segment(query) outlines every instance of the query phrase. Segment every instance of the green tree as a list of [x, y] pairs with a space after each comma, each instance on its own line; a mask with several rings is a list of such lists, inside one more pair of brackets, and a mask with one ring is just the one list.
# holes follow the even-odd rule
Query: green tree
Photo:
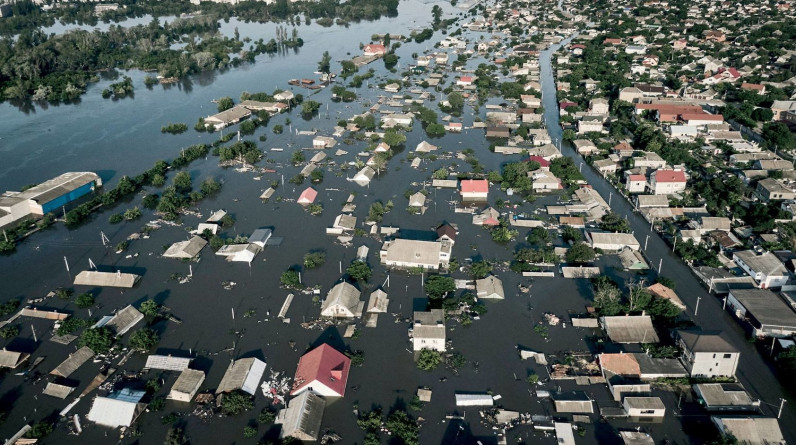
[[567, 242], [571, 241], [576, 242], [581, 241], [583, 238], [581, 231], [571, 226], [565, 225], [562, 229], [562, 236], [563, 240]]
[[427, 371], [431, 371], [437, 368], [437, 367], [442, 361], [441, 355], [438, 351], [429, 349], [422, 349], [418, 356], [417, 367], [422, 370]]
[[528, 243], [534, 245], [545, 245], [550, 242], [551, 236], [547, 229], [543, 227], [534, 227], [529, 233], [527, 239]]
[[173, 185], [178, 193], [185, 193], [191, 190], [192, 184], [190, 173], [183, 171], [176, 174], [173, 181]]
[[796, 149], [796, 136], [790, 131], [786, 125], [780, 122], [771, 122], [764, 125], [763, 128], [762, 135], [767, 146], [771, 148], [775, 148], [782, 150], [790, 151]]
[[280, 280], [281, 284], [289, 288], [304, 288], [300, 281], [300, 275], [298, 271], [291, 268], [286, 271], [281, 275]]
[[183, 429], [178, 427], [172, 426], [167, 432], [166, 439], [165, 437], [164, 445], [183, 445], [188, 442]]
[[233, 416], [249, 410], [253, 408], [253, 397], [241, 391], [237, 390], [224, 395], [221, 404], [221, 411], [226, 415]]
[[302, 114], [304, 117], [308, 117], [312, 116], [315, 112], [317, 112], [321, 105], [319, 102], [309, 100], [302, 103]]
[[406, 135], [399, 133], [394, 129], [387, 129], [385, 133], [383, 140], [385, 143], [391, 147], [395, 147], [403, 144], [406, 140]]
[[587, 243], [579, 242], [573, 245], [568, 250], [565, 257], [567, 263], [576, 264], [588, 263], [594, 260], [595, 256], [595, 251]]
[[153, 318], [157, 316], [159, 312], [159, 305], [155, 301], [151, 299], [146, 299], [139, 307], [139, 311], [147, 317]]
[[321, 61], [319, 61], [318, 66], [318, 71], [322, 73], [330, 73], [331, 56], [330, 56], [328, 51], [324, 51]]
[[112, 331], [106, 327], [88, 329], [82, 334], [78, 343], [79, 347], [87, 346], [97, 354], [104, 354], [108, 352], [114, 343], [114, 336]]
[[471, 265], [470, 270], [470, 274], [473, 278], [477, 279], [481, 279], [486, 277], [491, 274], [492, 270], [492, 264], [484, 260], [475, 262]]
[[200, 187], [201, 193], [207, 196], [217, 193], [221, 190], [221, 184], [216, 181], [212, 178], [206, 178], [202, 183]]
[[39, 439], [43, 438], [48, 435], [53, 431], [53, 427], [52, 423], [43, 421], [33, 424], [31, 429], [25, 433], [25, 438], [35, 439]]
[[372, 270], [365, 261], [355, 260], [346, 268], [346, 272], [349, 276], [358, 281], [367, 281], [372, 275]]
[[310, 269], [319, 267], [325, 263], [326, 257], [325, 253], [321, 252], [310, 252], [305, 254], [303, 260], [304, 267]]
[[154, 348], [159, 343], [159, 335], [154, 330], [147, 328], [142, 328], [132, 333], [129, 339], [129, 343], [130, 347], [141, 352], [147, 352]]
[[610, 232], [617, 232], [626, 233], [630, 232], [630, 226], [629, 222], [618, 214], [614, 212], [609, 212], [603, 216], [601, 220], [599, 225], [600, 229]]
[[76, 305], [81, 309], [85, 309], [93, 306], [95, 302], [94, 296], [90, 293], [84, 293], [77, 296], [75, 301]]
[[444, 126], [440, 124], [436, 123], [431, 123], [426, 128], [426, 132], [429, 137], [440, 137], [445, 135], [446, 133]]
[[306, 160], [305, 156], [301, 150], [296, 150], [291, 156], [291, 163], [294, 165], [300, 164]]
[[217, 106], [218, 112], [221, 112], [230, 109], [234, 106], [234, 102], [232, 98], [227, 96], [228, 97], [224, 97], [217, 100]]
[[455, 282], [453, 278], [439, 275], [431, 275], [425, 282], [425, 290], [426, 294], [430, 300], [443, 300], [447, 294], [455, 291]]
[[395, 411], [390, 414], [385, 424], [386, 428], [396, 437], [403, 441], [404, 445], [415, 445], [419, 444], [419, 428], [417, 422], [410, 417], [405, 411]]

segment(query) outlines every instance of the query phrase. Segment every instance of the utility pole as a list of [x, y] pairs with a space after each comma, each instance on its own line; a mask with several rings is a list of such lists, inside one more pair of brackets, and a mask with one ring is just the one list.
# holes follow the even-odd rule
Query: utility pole
[[609, 199], [608, 204], [610, 208], [612, 197], [612, 192], [609, 192]]
[[702, 297], [698, 297], [697, 300], [696, 308], [695, 309], [695, 314], [693, 315], [697, 316], [698, 314], [699, 305], [701, 298]]
[[662, 266], [662, 257], [659, 261], [658, 274], [662, 273], [661, 272]]
[[645, 252], [647, 249], [648, 242], [649, 238], [649, 235], [646, 235], [644, 247]]
[[786, 400], [782, 398], [780, 398], [781, 403], [780, 406], [777, 418], [779, 419], [781, 416], [782, 411], [784, 407]]

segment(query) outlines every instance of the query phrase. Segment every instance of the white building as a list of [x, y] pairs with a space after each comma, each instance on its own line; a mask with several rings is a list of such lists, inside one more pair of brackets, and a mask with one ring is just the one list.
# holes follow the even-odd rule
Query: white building
[[681, 330], [677, 332], [678, 344], [683, 351], [680, 360], [692, 378], [734, 377], [740, 355], [739, 351], [731, 345], [717, 333], [705, 333], [694, 331]]
[[661, 169], [652, 173], [650, 177], [650, 191], [656, 195], [666, 195], [680, 193], [685, 191], [687, 182], [685, 174], [682, 170], [665, 170]]
[[384, 242], [380, 254], [381, 263], [389, 267], [406, 268], [421, 268], [429, 270], [438, 270], [440, 267], [447, 268], [450, 259], [453, 243], [449, 241], [426, 241], [399, 239]]
[[766, 252], [762, 255], [758, 255], [752, 250], [736, 251], [733, 255], [733, 261], [741, 267], [747, 274], [753, 278], [759, 287], [764, 289], [780, 287], [787, 283], [789, 276], [787, 269], [783, 263], [771, 252]]
[[321, 309], [321, 316], [325, 317], [340, 318], [353, 318], [361, 316], [365, 303], [359, 300], [360, 292], [356, 287], [347, 282], [343, 281], [334, 286], [329, 292], [326, 299], [323, 301]]
[[414, 351], [420, 351], [424, 349], [428, 349], [443, 352], [446, 350], [446, 335], [444, 323], [444, 313], [442, 309], [433, 309], [427, 312], [414, 312], [414, 322], [410, 334], [412, 338], [413, 348]]
[[626, 248], [629, 248], [633, 250], [639, 250], [640, 244], [633, 234], [625, 233], [595, 232], [586, 231], [586, 238], [592, 248], [597, 249], [601, 249], [608, 252], [618, 252]]

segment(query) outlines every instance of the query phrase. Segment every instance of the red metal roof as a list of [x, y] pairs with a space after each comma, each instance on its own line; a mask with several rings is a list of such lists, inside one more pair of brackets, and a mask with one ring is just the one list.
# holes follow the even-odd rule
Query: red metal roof
[[629, 181], [646, 181], [646, 177], [644, 175], [638, 174], [631, 174], [633, 175], [629, 175]]
[[461, 193], [488, 193], [489, 184], [487, 180], [477, 180], [470, 179], [466, 180], [461, 180]]
[[686, 182], [685, 173], [681, 170], [659, 170], [654, 173], [656, 182]]
[[473, 78], [470, 76], [462, 76], [460, 79], [461, 82], [472, 82]]
[[318, 192], [311, 187], [309, 187], [303, 191], [298, 199], [298, 203], [312, 203], [316, 199]]
[[327, 386], [341, 397], [344, 396], [350, 368], [350, 359], [326, 343], [304, 354], [300, 359], [292, 386], [291, 395], [297, 394], [300, 390], [317, 382]]
[[529, 156], [529, 158], [525, 161], [534, 161], [539, 163], [541, 167], [548, 167], [550, 166], [550, 162], [544, 159], [543, 157], [534, 155], [535, 156]]

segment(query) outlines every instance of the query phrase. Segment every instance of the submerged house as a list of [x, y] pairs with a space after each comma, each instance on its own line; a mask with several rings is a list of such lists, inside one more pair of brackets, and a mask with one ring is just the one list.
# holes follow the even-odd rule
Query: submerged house
[[189, 403], [198, 391], [205, 379], [205, 374], [203, 371], [185, 368], [181, 373], [172, 387], [166, 399]]
[[328, 292], [327, 297], [322, 303], [321, 312], [321, 316], [325, 317], [340, 318], [353, 318], [361, 316], [364, 306], [364, 302], [360, 301], [360, 291], [353, 285], [347, 282], [343, 281], [336, 285]]
[[255, 358], [243, 358], [245, 359], [233, 360], [228, 367], [216, 391], [216, 394], [225, 393], [240, 390], [249, 394], [254, 395], [265, 370], [266, 366], [265, 362]]
[[131, 426], [135, 421], [146, 409], [146, 404], [140, 402], [147, 392], [140, 390], [135, 390], [128, 388], [123, 389], [112, 393], [105, 397], [96, 397], [87, 418], [99, 425], [114, 428]]
[[307, 391], [326, 397], [344, 397], [351, 364], [350, 358], [327, 344], [323, 344], [306, 353], [300, 358], [294, 378], [290, 394], [297, 395]]
[[404, 268], [421, 268], [427, 270], [437, 270], [441, 267], [446, 269], [449, 264], [453, 243], [447, 240], [439, 241], [428, 241], [400, 239], [385, 241], [380, 252], [381, 263], [389, 267]]
[[446, 333], [444, 323], [444, 314], [442, 309], [432, 309], [429, 311], [418, 311], [414, 312], [414, 322], [409, 334], [412, 338], [413, 348], [414, 351], [420, 351], [424, 349], [428, 349], [443, 352], [446, 350]]
[[281, 430], [279, 434], [280, 439], [287, 437], [292, 437], [304, 441], [316, 441], [318, 437], [325, 407], [325, 400], [321, 397], [310, 391], [306, 391], [289, 401], [285, 409], [280, 410], [276, 418], [275, 423], [281, 425]]

